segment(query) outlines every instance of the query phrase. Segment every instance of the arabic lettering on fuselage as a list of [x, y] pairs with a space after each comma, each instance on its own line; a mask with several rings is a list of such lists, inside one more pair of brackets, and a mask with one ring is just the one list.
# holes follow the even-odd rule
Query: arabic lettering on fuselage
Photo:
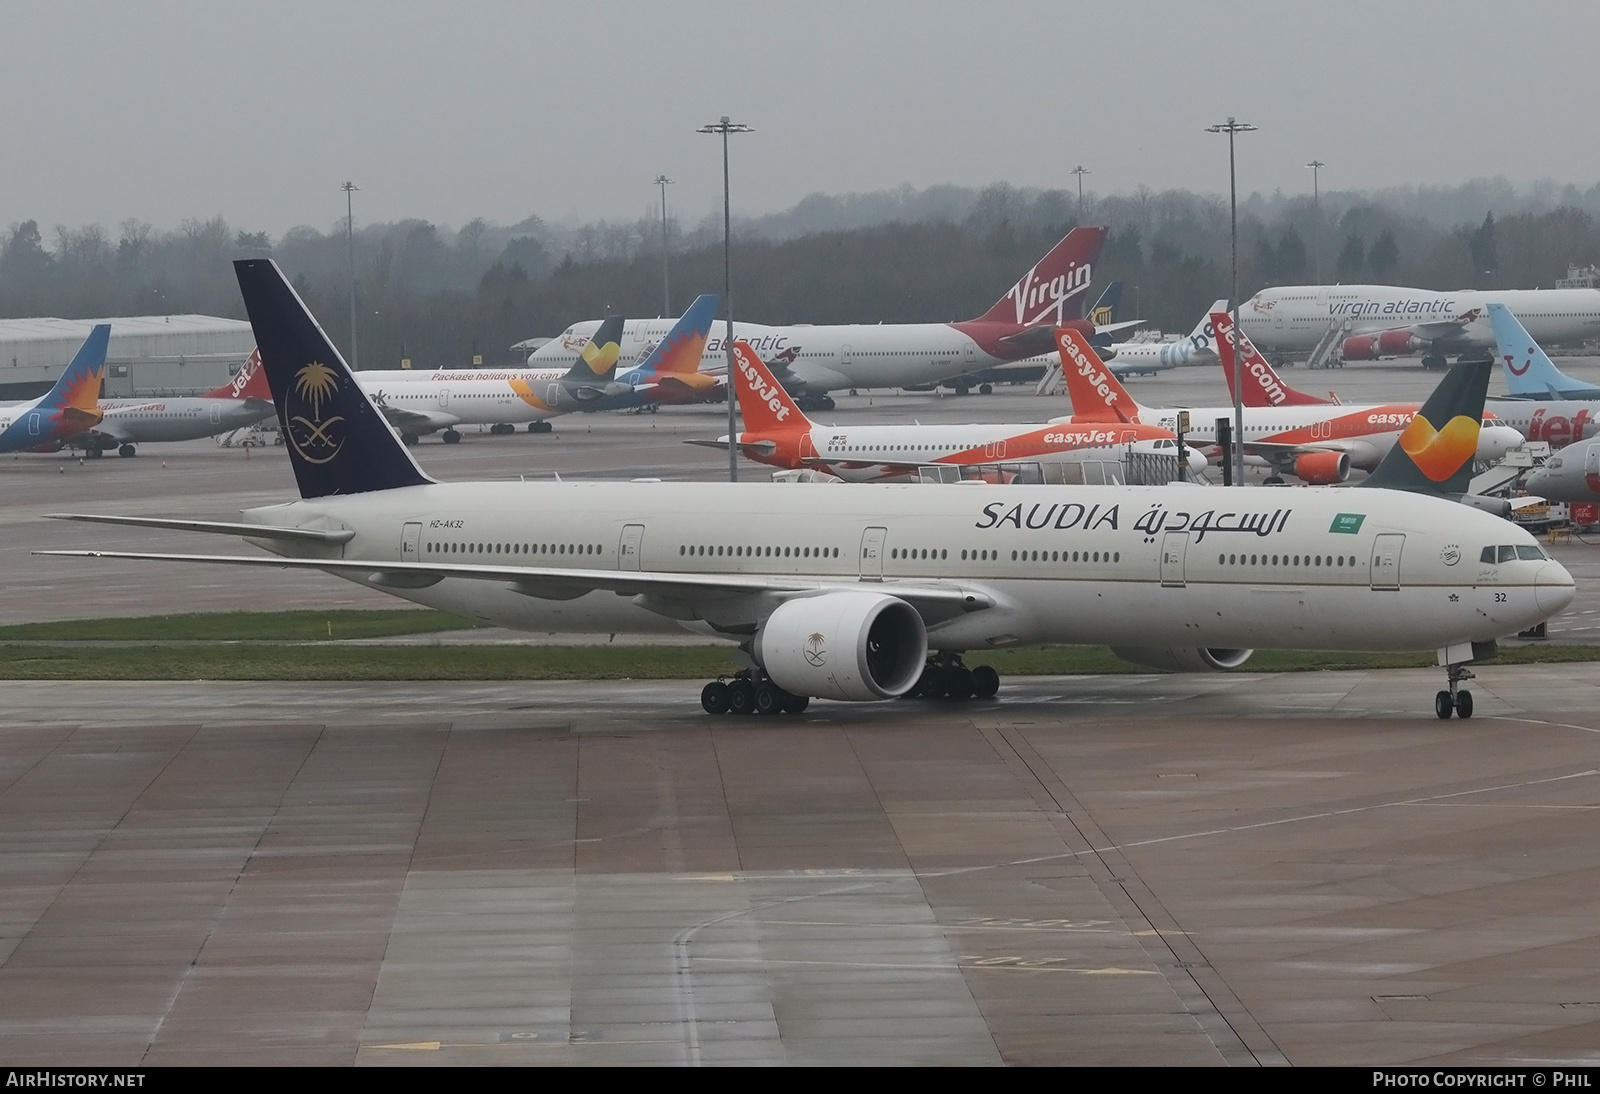
[[1195, 534], [1195, 544], [1201, 543], [1208, 533], [1250, 533], [1262, 538], [1285, 530], [1292, 509], [1276, 509], [1269, 514], [1264, 512], [1246, 513], [1227, 511], [1219, 513], [1215, 509], [1196, 514], [1166, 509], [1158, 504], [1134, 522], [1133, 527], [1151, 537], [1168, 532], [1189, 532]]

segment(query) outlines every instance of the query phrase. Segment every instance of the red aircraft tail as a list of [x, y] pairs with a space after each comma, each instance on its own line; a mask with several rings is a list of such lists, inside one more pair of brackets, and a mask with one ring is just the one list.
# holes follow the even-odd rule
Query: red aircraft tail
[[737, 375], [736, 393], [740, 412], [748, 433], [765, 435], [810, 431], [812, 424], [750, 346], [741, 340], [734, 343], [735, 371]]
[[1076, 227], [1032, 268], [985, 313], [973, 322], [990, 322], [1021, 326], [1045, 324], [1056, 326], [1083, 317], [1085, 298], [1092, 276], [1092, 265], [1097, 259], [1109, 232], [1106, 227]]
[[254, 349], [236, 374], [227, 384], [206, 393], [201, 397], [210, 398], [243, 399], [254, 398], [269, 402], [273, 399], [264, 371], [261, 367], [261, 357], [258, 349]]
[[[1242, 332], [1239, 339], [1243, 349], [1243, 366], [1241, 371], [1243, 383], [1242, 404], [1251, 407], [1276, 407], [1294, 405], [1327, 405], [1330, 401], [1297, 391], [1285, 384]], [[1234, 331], [1231, 313], [1213, 312], [1211, 318], [1223, 371], [1232, 398], [1235, 372], [1234, 351]]]
[[1073, 423], [1113, 422], [1138, 423], [1138, 408], [1136, 402], [1102, 361], [1084, 336], [1073, 328], [1056, 328], [1055, 336], [1062, 363], [1062, 369], [1073, 411]]

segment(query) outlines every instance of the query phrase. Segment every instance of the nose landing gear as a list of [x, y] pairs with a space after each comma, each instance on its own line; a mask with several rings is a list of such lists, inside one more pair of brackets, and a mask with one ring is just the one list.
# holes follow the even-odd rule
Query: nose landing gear
[[1458, 686], [1462, 682], [1476, 677], [1464, 664], [1451, 664], [1447, 666], [1448, 690], [1441, 690], [1436, 694], [1435, 707], [1436, 716], [1442, 720], [1449, 719], [1453, 713], [1465, 720], [1473, 715], [1473, 698], [1471, 692]]

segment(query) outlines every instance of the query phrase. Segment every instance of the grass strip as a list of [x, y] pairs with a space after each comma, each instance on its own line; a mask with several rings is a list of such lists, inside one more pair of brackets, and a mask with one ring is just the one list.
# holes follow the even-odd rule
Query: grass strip
[[358, 610], [204, 613], [32, 623], [0, 627], [0, 641], [245, 641], [282, 642], [378, 638], [486, 627], [478, 621], [431, 609]]
[[[0, 679], [29, 680], [471, 681], [581, 679], [707, 679], [734, 672], [739, 666], [730, 646], [404, 646], [278, 645], [263, 643], [209, 647], [181, 646], [122, 647], [0, 646]], [[968, 665], [991, 664], [1004, 676], [1148, 672], [1118, 659], [1106, 647], [1047, 647], [969, 654]], [[1242, 672], [1282, 672], [1434, 667], [1432, 653], [1321, 653], [1266, 651], [1253, 657]], [[1600, 646], [1529, 646], [1504, 648], [1492, 665], [1600, 661]]]

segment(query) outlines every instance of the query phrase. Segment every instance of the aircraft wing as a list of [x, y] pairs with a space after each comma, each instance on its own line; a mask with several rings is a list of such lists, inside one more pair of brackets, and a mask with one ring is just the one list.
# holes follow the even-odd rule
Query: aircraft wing
[[376, 400], [378, 407], [390, 424], [401, 430], [415, 433], [428, 432], [449, 428], [459, 423], [460, 419], [456, 416], [437, 412], [412, 410], [393, 407]]
[[[778, 446], [776, 442], [769, 439], [755, 441], [739, 441], [739, 447], [742, 452], [754, 456], [769, 456], [776, 452]], [[711, 440], [701, 439], [687, 439], [684, 443], [703, 447], [712, 448], [725, 451], [728, 446], [726, 439]]]
[[[781, 600], [821, 593], [867, 588], [858, 581], [811, 580], [751, 575], [576, 569], [529, 566], [500, 566], [269, 556], [244, 556], [86, 550], [35, 551], [38, 555], [159, 561], [314, 570], [354, 577], [380, 589], [421, 589], [449, 578], [507, 583], [517, 592], [537, 599], [568, 600], [599, 590], [639, 599], [645, 608], [673, 618], [691, 618], [695, 603], [761, 595]], [[983, 589], [944, 582], [874, 581], [869, 588], [908, 601], [929, 624], [995, 606], [995, 599]]]
[[1146, 321], [1141, 319], [1139, 320], [1131, 320], [1096, 326], [1095, 331], [1096, 335], [1114, 334], [1125, 330], [1144, 325]]
[[1259, 456], [1276, 463], [1289, 463], [1296, 456], [1321, 452], [1341, 452], [1349, 455], [1353, 464], [1360, 465], [1363, 461], [1372, 462], [1382, 454], [1370, 442], [1357, 438], [1347, 440], [1331, 440], [1306, 443], [1278, 443], [1266, 441], [1246, 441], [1242, 447], [1246, 454]]

